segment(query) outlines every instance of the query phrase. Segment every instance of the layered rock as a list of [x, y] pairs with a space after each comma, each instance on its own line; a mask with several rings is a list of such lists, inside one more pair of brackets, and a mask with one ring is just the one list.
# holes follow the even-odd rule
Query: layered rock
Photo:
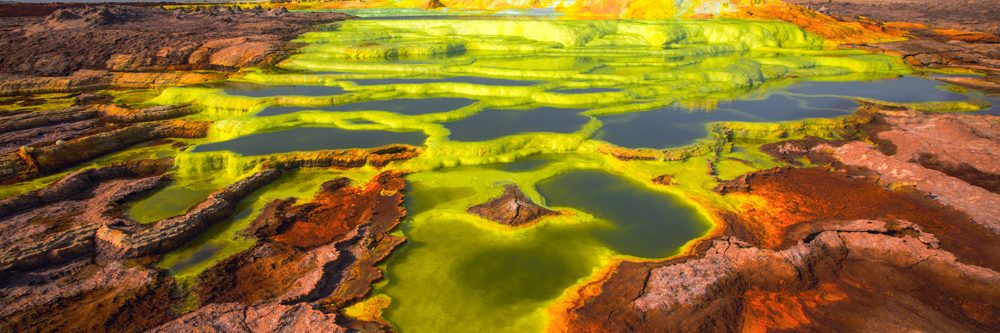
[[895, 185], [912, 186], [940, 202], [964, 212], [980, 224], [996, 233], [1000, 233], [1000, 219], [994, 211], [1000, 201], [997, 184], [1000, 184], [1000, 132], [999, 117], [986, 115], [980, 116], [947, 114], [931, 115], [910, 111], [880, 111], [869, 133], [878, 147], [862, 142], [851, 142], [838, 147], [818, 146], [814, 149], [829, 151], [837, 161], [849, 167], [863, 168], [875, 174], [881, 181]]
[[500, 196], [489, 201], [469, 208], [467, 212], [501, 224], [513, 227], [518, 227], [530, 224], [541, 218], [551, 215], [557, 215], [558, 213], [543, 207], [536, 204], [529, 198], [514, 184], [509, 184], [504, 186], [504, 193]]
[[281, 173], [275, 170], [262, 171], [213, 193], [205, 200], [182, 215], [169, 218], [147, 225], [142, 225], [123, 217], [123, 203], [163, 185], [169, 180], [162, 175], [172, 164], [168, 160], [159, 162], [131, 162], [100, 169], [87, 170], [68, 176], [47, 188], [1, 201], [2, 212], [10, 215], [4, 217], [2, 227], [12, 233], [0, 244], [6, 249], [0, 259], [0, 272], [29, 270], [45, 265], [55, 264], [79, 257], [98, 256], [106, 258], [134, 258], [163, 253], [186, 243], [215, 222], [231, 216], [237, 203], [252, 192], [278, 178]]
[[274, 64], [290, 54], [293, 48], [289, 41], [316, 24], [343, 19], [349, 16], [333, 13], [290, 13], [286, 11], [266, 11], [260, 8], [245, 10], [239, 7], [198, 7], [195, 11], [167, 10], [155, 6], [72, 6], [57, 9], [46, 17], [19, 17], [12, 19], [0, 31], [0, 49], [5, 51], [0, 60], [0, 96], [53, 92], [72, 92], [112, 88], [144, 88], [191, 84], [223, 79], [228, 75], [224, 72], [206, 72], [201, 70], [231, 71], [239, 68]]
[[121, 150], [136, 144], [168, 138], [193, 138], [206, 136], [210, 123], [168, 119], [195, 113], [197, 109], [186, 106], [163, 106], [134, 109], [111, 105], [78, 106], [62, 110], [16, 114], [3, 118], [5, 125], [0, 131], [5, 136], [0, 141], [0, 182], [23, 181], [42, 175], [50, 174], [106, 154]]
[[1000, 34], [1000, 23], [994, 19], [1000, 15], [1000, 10], [989, 0], [965, 0], [961, 1], [949, 0], [940, 1], [928, 0], [910, 0], [906, 1], [884, 0], [840, 0], [836, 1], [818, 0], [787, 0], [786, 2], [802, 5], [822, 13], [835, 16], [844, 20], [849, 20], [859, 17], [865, 17], [885, 22], [907, 22], [953, 29]]
[[893, 155], [899, 160], [916, 163], [926, 168], [936, 170], [974, 185], [996, 193], [1000, 191], [1000, 121], [1000, 117], [987, 115], [972, 115], [950, 114], [931, 115], [910, 111], [882, 111], [877, 116], [869, 133], [880, 150]]
[[199, 309], [182, 317], [150, 330], [150, 332], [180, 332], [184, 331], [211, 332], [302, 332], [306, 331], [337, 332], [349, 331], [336, 323], [337, 315], [333, 313], [325, 313], [315, 309], [304, 303], [289, 305], [277, 303], [268, 303], [249, 306], [241, 303], [214, 303]]
[[141, 225], [130, 219], [120, 218], [102, 223], [96, 234], [95, 242], [100, 256], [112, 258], [133, 258], [163, 253], [184, 244], [197, 236], [214, 223], [231, 216], [240, 200], [260, 188], [272, 182], [281, 176], [281, 172], [277, 170], [263, 170], [213, 193], [205, 200], [191, 208], [184, 214], [155, 222], [149, 225]]
[[[191, 314], [161, 326], [158, 330], [168, 331], [193, 326], [224, 328], [234, 326], [236, 331], [246, 331], [243, 326], [232, 324], [247, 323], [253, 332], [255, 327], [284, 330], [292, 328], [334, 330], [387, 330], [383, 324], [356, 320], [338, 315], [339, 311], [368, 295], [372, 283], [381, 279], [382, 273], [376, 266], [396, 247], [404, 241], [402, 237], [390, 234], [405, 214], [402, 204], [405, 182], [399, 172], [383, 172], [359, 187], [352, 187], [348, 179], [338, 179], [325, 183], [321, 192], [312, 201], [296, 205], [292, 200], [277, 200], [268, 205], [244, 232], [260, 239], [254, 247], [220, 262], [199, 276], [198, 297], [205, 305]], [[274, 322], [257, 317], [269, 318], [280, 312], [287, 320]]]
[[346, 15], [331, 13], [294, 13], [256, 9], [244, 10], [239, 7], [199, 7], [196, 11], [169, 10], [153, 7], [123, 6], [89, 6], [59, 9], [45, 17], [25, 18], [20, 26], [4, 31], [0, 48], [6, 50], [4, 59], [0, 63], [0, 73], [40, 76], [65, 76], [81, 69], [106, 69], [116, 71], [148, 71], [227, 68], [269, 64], [279, 59], [290, 50], [287, 41], [302, 33], [313, 24], [346, 18]]
[[45, 265], [56, 264], [94, 253], [94, 235], [104, 215], [115, 212], [119, 203], [157, 188], [167, 180], [161, 175], [172, 166], [171, 160], [141, 160], [121, 163], [102, 168], [84, 170], [67, 176], [48, 187], [0, 201], [0, 230], [6, 235], [0, 243], [3, 250], [0, 256], [0, 273], [12, 270], [26, 270]]
[[354, 168], [369, 165], [379, 168], [386, 166], [390, 162], [410, 159], [419, 155], [423, 150], [419, 147], [401, 144], [391, 144], [386, 146], [367, 149], [351, 149], [327, 150], [312, 152], [301, 152], [267, 155], [259, 158], [257, 163], [269, 167], [279, 169], [290, 169], [312, 167]]
[[705, 243], [706, 247], [698, 256], [659, 263], [622, 263], [603, 281], [588, 287], [601, 290], [599, 294], [570, 308], [558, 331], [590, 332], [622, 330], [654, 331], [829, 330], [858, 330], [991, 331], [1000, 325], [995, 316], [1000, 293], [994, 286], [1000, 281], [1000, 273], [986, 268], [961, 263], [950, 253], [934, 248], [934, 243], [920, 241], [926, 235], [900, 225], [879, 221], [843, 221], [843, 225], [852, 231], [823, 231], [801, 240], [799, 244], [780, 251], [761, 249], [731, 237], [718, 238]]
[[891, 191], [876, 182], [877, 178], [863, 177], [856, 173], [830, 172], [824, 168], [810, 168], [802, 169], [780, 168], [749, 174], [725, 183], [719, 189], [728, 196], [751, 196], [765, 201], [766, 205], [744, 205], [734, 212], [721, 214], [720, 219], [726, 227], [726, 233], [765, 248], [773, 249], [791, 245], [788, 237], [811, 229], [827, 220], [879, 219], [903, 219], [913, 222], [939, 237], [942, 248], [955, 254], [965, 262], [1000, 270], [1000, 257], [993, 250], [1000, 250], [1000, 237], [973, 220], [969, 215], [927, 197], [922, 192], [903, 189]]
[[24, 273], [7, 274], [0, 281], [0, 317], [4, 318], [0, 323], [0, 332], [50, 331], [144, 331], [176, 316], [171, 306], [176, 300], [171, 296], [173, 280], [165, 273], [137, 265], [114, 261], [97, 264], [87, 260], [79, 260], [62, 265]]

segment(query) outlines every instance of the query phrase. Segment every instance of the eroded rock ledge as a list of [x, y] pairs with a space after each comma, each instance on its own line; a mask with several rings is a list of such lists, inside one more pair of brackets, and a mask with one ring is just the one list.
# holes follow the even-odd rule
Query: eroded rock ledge
[[187, 106], [161, 106], [136, 109], [112, 105], [85, 105], [62, 110], [44, 111], [16, 114], [0, 118], [4, 125], [0, 130], [0, 183], [29, 180], [41, 175], [51, 174], [95, 158], [141, 143], [170, 138], [196, 138], [205, 136], [211, 123], [206, 122], [171, 119], [195, 113], [197, 109]]
[[383, 172], [359, 187], [352, 187], [346, 177], [325, 183], [322, 190], [313, 201], [296, 205], [292, 199], [272, 201], [244, 233], [261, 239], [254, 247], [220, 262], [199, 276], [198, 293], [203, 307], [172, 322], [165, 324], [153, 331], [170, 332], [212, 327], [211, 331], [251, 332], [295, 329], [335, 331], [353, 330], [382, 331], [390, 329], [383, 323], [356, 321], [339, 315], [338, 311], [368, 295], [372, 284], [382, 278], [382, 272], [375, 266], [404, 241], [402, 237], [390, 234], [406, 213], [402, 206], [405, 182], [400, 172]]
[[[262, 171], [213, 193], [204, 201], [193, 207], [185, 214], [155, 222], [149, 225], [142, 225], [123, 217], [122, 203], [164, 185], [169, 179], [162, 175], [173, 163], [167, 160], [155, 162], [134, 162], [93, 170], [87, 170], [68, 176], [48, 188], [0, 201], [0, 206], [11, 214], [1, 222], [4, 228], [17, 231], [3, 240], [4, 251], [0, 259], [0, 273], [16, 270], [28, 270], [44, 265], [56, 264], [84, 256], [97, 256], [109, 258], [133, 258], [162, 253], [186, 243], [212, 224], [231, 215], [240, 200], [257, 189], [277, 179], [281, 173], [275, 170]], [[48, 223], [40, 223], [47, 219], [53, 219]]]
[[237, 201], [280, 176], [280, 171], [267, 168], [214, 193], [184, 214], [142, 226], [124, 217], [122, 205], [170, 181], [165, 173], [173, 164], [168, 160], [125, 163], [73, 174], [44, 189], [1, 201], [0, 231], [7, 235], [0, 244], [0, 315], [7, 319], [0, 324], [0, 331], [75, 331], [112, 330], [141, 331], [155, 328], [160, 331], [203, 329], [248, 331], [292, 329], [359, 330], [389, 330], [383, 321], [364, 321], [343, 317], [339, 312], [370, 294], [371, 284], [383, 277], [377, 265], [405, 239], [391, 233], [406, 213], [402, 206], [405, 183], [401, 172], [384, 172], [357, 188], [345, 178], [327, 182], [313, 201], [297, 205], [290, 199], [272, 202], [244, 233], [261, 240], [252, 248], [217, 264], [199, 276], [193, 292], [199, 302], [195, 311], [178, 318], [178, 309], [186, 300], [184, 293], [166, 271], [152, 268], [159, 255], [185, 243], [216, 221], [230, 216]]
[[579, 303], [569, 311], [563, 331], [588, 332], [625, 330], [638, 331], [728, 331], [778, 329], [834, 331], [907, 330], [930, 331], [992, 331], [1000, 327], [996, 315], [1000, 298], [1000, 273], [986, 268], [961, 263], [949, 252], [937, 249], [932, 235], [919, 231], [906, 221], [840, 221], [838, 228], [808, 235], [797, 244], [783, 250], [762, 249], [732, 237], [721, 237], [705, 242], [698, 256], [658, 263], [621, 263], [607, 279], [589, 287], [602, 291], [597, 296]]

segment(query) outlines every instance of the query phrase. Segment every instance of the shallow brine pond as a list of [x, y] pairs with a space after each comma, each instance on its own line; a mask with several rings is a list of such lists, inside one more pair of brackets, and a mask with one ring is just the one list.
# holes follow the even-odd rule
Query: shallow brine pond
[[[373, 294], [392, 299], [383, 315], [402, 332], [467, 331], [542, 331], [547, 323], [546, 309], [620, 259], [661, 259], [680, 253], [689, 242], [711, 231], [713, 206], [733, 205], [710, 190], [721, 180], [780, 164], [758, 151], [759, 144], [784, 138], [811, 136], [837, 138], [839, 119], [852, 114], [862, 98], [945, 111], [972, 110], [988, 103], [988, 99], [913, 73], [897, 59], [858, 51], [824, 50], [823, 40], [787, 23], [755, 21], [607, 21], [395, 18], [346, 21], [302, 36], [303, 51], [280, 64], [280, 70], [251, 70], [231, 82], [213, 86], [166, 89], [154, 103], [193, 103], [205, 109], [198, 117], [216, 121], [208, 137], [179, 155], [176, 183], [130, 206], [130, 215], [143, 223], [183, 213], [191, 204], [260, 167], [260, 156], [348, 148], [370, 148], [399, 143], [422, 147], [422, 154], [410, 160], [393, 162], [383, 169], [409, 170], [407, 200], [408, 217], [399, 230], [409, 241], [385, 262], [386, 279]], [[291, 196], [309, 199], [324, 181], [345, 175], [361, 184], [380, 170], [366, 167], [354, 170], [303, 169], [289, 174], [243, 202], [236, 217], [218, 225], [189, 245], [164, 257], [161, 264], [181, 278], [192, 278], [208, 266], [253, 244], [238, 234], [269, 200]], [[520, 228], [507, 227], [465, 212], [468, 208], [499, 196], [506, 184], [515, 184], [533, 201], [561, 213]], [[619, 159], [608, 151], [628, 151], [648, 157]], [[652, 178], [671, 174], [671, 185], [654, 184]], [[722, 148], [714, 144], [719, 140], [731, 140]]]

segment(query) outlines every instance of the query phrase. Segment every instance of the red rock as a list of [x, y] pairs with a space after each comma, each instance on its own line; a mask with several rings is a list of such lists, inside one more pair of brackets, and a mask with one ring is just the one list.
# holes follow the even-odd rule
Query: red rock
[[897, 183], [914, 184], [917, 189], [933, 196], [936, 200], [953, 207], [969, 215], [974, 221], [1000, 235], [1000, 214], [995, 213], [1000, 205], [1000, 194], [994, 193], [980, 187], [974, 186], [938, 171], [924, 168], [917, 164], [904, 161], [898, 158], [884, 155], [869, 145], [861, 142], [853, 142], [835, 149], [834, 157], [846, 164], [863, 167], [875, 171], [881, 179], [887, 182]]
[[346, 328], [339, 326], [336, 322], [337, 315], [321, 312], [304, 303], [289, 305], [270, 303], [255, 305], [246, 305], [239, 303], [217, 303], [203, 307], [176, 320], [162, 325], [149, 331], [154, 332], [252, 332], [347, 332]]
[[[988, 313], [996, 313], [1000, 292], [992, 286], [1000, 282], [1000, 272], [957, 262], [950, 253], [933, 248], [911, 236], [896, 237], [871, 231], [853, 232], [825, 231], [804, 242], [781, 251], [760, 249], [734, 239], [725, 237], [710, 241], [707, 248], [694, 257], [655, 263], [623, 263], [605, 280], [600, 283], [601, 293], [591, 298], [579, 300], [552, 329], [556, 331], [590, 332], [626, 330], [647, 331], [719, 331], [788, 329], [805, 330], [963, 330], [968, 327], [1000, 327], [1000, 322], [995, 318], [976, 316], [953, 310], [965, 304], [974, 304]], [[859, 307], [874, 302], [879, 305]], [[888, 322], [882, 318], [896, 318]]]
[[541, 218], [551, 215], [557, 215], [558, 212], [550, 210], [536, 204], [523, 194], [517, 186], [512, 184], [505, 185], [504, 193], [500, 196], [482, 204], [470, 207], [468, 212], [498, 223], [514, 227], [518, 227], [530, 224]]

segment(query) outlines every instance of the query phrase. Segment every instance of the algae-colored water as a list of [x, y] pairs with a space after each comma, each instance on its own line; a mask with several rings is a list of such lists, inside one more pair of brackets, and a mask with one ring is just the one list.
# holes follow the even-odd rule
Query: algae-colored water
[[[936, 110], [964, 110], [983, 99], [912, 74], [899, 59], [862, 52], [824, 49], [824, 40], [785, 22], [718, 20], [608, 21], [396, 18], [345, 21], [301, 36], [302, 51], [280, 64], [280, 70], [249, 70], [226, 85], [168, 88], [150, 103], [192, 103], [205, 110], [194, 118], [216, 121], [205, 139], [191, 141], [195, 148], [177, 154], [176, 184], [130, 206], [130, 216], [147, 221], [183, 213], [186, 203], [261, 168], [262, 155], [323, 149], [364, 148], [399, 142], [423, 147], [423, 152], [413, 160], [393, 162], [385, 168], [410, 171], [406, 205], [410, 213], [399, 230], [409, 241], [386, 262], [387, 279], [373, 294], [392, 299], [383, 315], [401, 332], [478, 331], [544, 331], [548, 321], [546, 309], [617, 260], [625, 258], [662, 259], [681, 252], [687, 243], [712, 229], [711, 210], [760, 203], [722, 198], [711, 190], [720, 180], [781, 164], [757, 150], [765, 142], [808, 136], [838, 138], [843, 117], [853, 112], [856, 97], [902, 103], [952, 101], [935, 105]], [[165, 256], [159, 265], [188, 280], [217, 261], [249, 247], [254, 241], [238, 234], [266, 202], [281, 197], [311, 198], [322, 182], [345, 174], [360, 183], [378, 171], [368, 167], [349, 171], [306, 169], [292, 173], [243, 202], [236, 218], [217, 225], [190, 244]], [[466, 209], [500, 195], [505, 184], [517, 184], [533, 201], [563, 213], [514, 230], [467, 213]], [[648, 158], [623, 161], [606, 152], [618, 148], [653, 148], [638, 151]], [[653, 184], [650, 180], [668, 173], [675, 182], [668, 186]], [[193, 185], [208, 178], [212, 184]]]

